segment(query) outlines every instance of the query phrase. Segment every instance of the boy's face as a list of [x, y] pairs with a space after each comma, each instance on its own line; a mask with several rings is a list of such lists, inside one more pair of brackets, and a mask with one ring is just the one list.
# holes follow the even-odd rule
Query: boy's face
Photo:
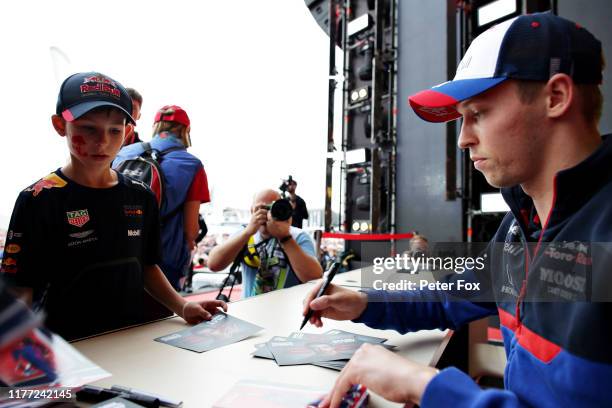
[[68, 122], [56, 115], [52, 117], [52, 122], [58, 134], [66, 137], [73, 164], [79, 164], [88, 168], [96, 168], [109, 167], [122, 146], [127, 129], [131, 129], [132, 125], [126, 125], [126, 116], [118, 110], [111, 109], [104, 111], [96, 111], [90, 112], [71, 122]]

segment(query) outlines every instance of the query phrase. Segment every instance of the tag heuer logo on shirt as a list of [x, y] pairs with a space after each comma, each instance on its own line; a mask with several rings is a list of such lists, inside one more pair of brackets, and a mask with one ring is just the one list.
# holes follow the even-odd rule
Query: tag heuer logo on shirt
[[87, 223], [90, 219], [87, 208], [83, 210], [72, 211], [66, 212], [68, 222], [69, 224], [77, 227], [81, 227]]
[[141, 234], [141, 230], [139, 229], [128, 229], [127, 231], [127, 235], [130, 237], [139, 237]]

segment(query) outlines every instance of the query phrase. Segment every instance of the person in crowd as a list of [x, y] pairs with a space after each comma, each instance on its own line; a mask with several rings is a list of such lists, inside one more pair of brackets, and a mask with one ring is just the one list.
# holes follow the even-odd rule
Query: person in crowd
[[[132, 88], [125, 88], [132, 101], [132, 118], [136, 121], [140, 120], [141, 115], [141, 111], [143, 100], [142, 96], [136, 89]], [[124, 142], [124, 146], [136, 143], [140, 143], [142, 141], [139, 136], [137, 130], [133, 126], [126, 135]]]
[[199, 257], [197, 260], [197, 264], [194, 265], [193, 269], [196, 270], [200, 271], [205, 269], [206, 267], [206, 261], [204, 257]]
[[482, 390], [467, 375], [453, 367], [441, 371], [397, 356], [379, 346], [364, 345], [354, 356], [337, 379], [334, 389], [321, 405], [336, 407], [351, 384], [361, 383], [391, 401], [417, 403], [422, 407], [612, 406], [612, 391], [608, 385], [612, 372], [612, 350], [610, 346], [610, 252], [612, 212], [612, 136], [600, 136], [598, 126], [603, 100], [599, 86], [602, 80], [603, 59], [601, 43], [582, 26], [549, 13], [533, 13], [502, 22], [474, 39], [459, 65], [455, 79], [409, 97], [411, 106], [422, 119], [437, 122], [463, 118], [458, 147], [468, 150], [474, 164], [492, 186], [499, 187], [510, 208], [486, 252], [488, 262], [481, 274], [464, 272], [462, 279], [478, 279], [492, 298], [476, 302], [467, 297], [454, 301], [449, 292], [443, 290], [355, 292], [332, 285], [325, 296], [313, 299], [320, 285], [315, 286], [304, 303], [315, 311], [311, 323], [321, 327], [323, 317], [361, 322], [373, 327], [407, 332], [423, 329], [454, 328], [486, 316], [499, 314], [506, 353], [505, 390]]
[[426, 237], [415, 232], [413, 236], [409, 241], [409, 246], [407, 251], [407, 255], [412, 257], [425, 256], [429, 253], [429, 245], [428, 241]]
[[251, 218], [249, 224], [242, 230], [211, 250], [208, 261], [208, 268], [215, 272], [221, 271], [231, 264], [237, 257], [241, 257], [243, 282], [243, 296], [248, 297], [291, 286], [322, 277], [322, 269], [315, 256], [314, 244], [311, 238], [303, 230], [291, 226], [291, 218], [285, 221], [276, 220], [271, 215], [269, 209], [270, 205], [281, 198], [278, 192], [268, 189], [260, 192], [255, 195], [251, 208]]
[[[163, 197], [161, 200], [160, 213], [162, 224], [161, 236], [162, 244], [162, 256], [160, 267], [174, 288], [180, 290], [182, 281], [191, 263], [191, 251], [195, 248], [196, 240], [200, 231], [199, 214], [200, 205], [210, 201], [207, 178], [202, 162], [186, 149], [191, 146], [190, 127], [191, 123], [186, 111], [177, 105], [166, 105], [158, 111], [154, 119], [153, 136], [150, 144], [153, 149], [164, 153], [161, 167], [165, 184]], [[122, 148], [112, 166], [117, 167], [125, 160], [141, 155], [145, 149], [140, 143]], [[153, 187], [154, 191], [159, 195], [159, 187]]]
[[60, 87], [55, 114], [50, 118], [54, 129], [68, 143], [69, 162], [25, 189], [18, 196], [10, 222], [6, 245], [14, 249], [10, 255], [3, 258], [1, 272], [20, 296], [36, 308], [45, 310], [47, 327], [68, 339], [79, 338], [129, 325], [140, 320], [142, 312], [140, 298], [143, 287], [155, 298], [190, 324], [210, 319], [218, 308], [228, 308], [221, 301], [186, 302], [172, 287], [158, 266], [161, 256], [158, 205], [150, 190], [112, 170], [110, 165], [123, 143], [125, 135], [134, 124], [131, 100], [123, 85], [111, 78], [96, 71], [70, 75]]
[[293, 209], [292, 222], [292, 226], [301, 229], [303, 225], [303, 220], [309, 218], [307, 207], [305, 201], [301, 197], [296, 194], [297, 182], [290, 176], [287, 182], [287, 191], [289, 194], [289, 199], [292, 205]]

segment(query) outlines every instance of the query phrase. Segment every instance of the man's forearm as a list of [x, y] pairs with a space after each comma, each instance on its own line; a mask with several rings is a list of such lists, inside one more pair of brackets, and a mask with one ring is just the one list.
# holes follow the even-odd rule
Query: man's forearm
[[184, 235], [187, 242], [191, 245], [195, 242], [196, 237], [198, 236], [199, 230], [199, 223], [198, 219], [199, 215], [200, 201], [189, 201], [184, 203], [184, 207], [183, 211], [184, 217]]
[[10, 290], [16, 298], [20, 300], [25, 303], [28, 307], [32, 307], [33, 299], [33, 289], [29, 287], [15, 286], [17, 287], [12, 287]]
[[315, 258], [304, 252], [297, 242], [292, 238], [285, 243], [281, 244], [283, 249], [287, 255], [291, 264], [293, 270], [302, 283], [303, 282], [321, 278], [322, 274], [322, 269], [319, 263]]
[[156, 299], [179, 316], [183, 317], [183, 307], [186, 302], [176, 291], [171, 285], [161, 270], [157, 265], [145, 266], [144, 283], [145, 289]]
[[230, 238], [224, 243], [213, 248], [209, 255], [208, 266], [211, 271], [217, 272], [222, 270], [232, 263], [237, 255], [247, 243], [250, 237], [244, 230], [240, 233]]

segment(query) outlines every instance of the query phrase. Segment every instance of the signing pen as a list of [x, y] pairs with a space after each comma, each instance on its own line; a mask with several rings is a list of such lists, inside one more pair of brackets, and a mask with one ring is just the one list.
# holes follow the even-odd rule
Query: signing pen
[[[313, 300], [318, 298], [322, 296], [327, 289], [330, 284], [336, 273], [339, 269], [341, 265], [341, 262], [334, 262], [330, 268], [327, 274], [326, 280], [320, 288]], [[300, 327], [300, 331], [302, 329], [312, 316], [313, 312], [312, 309], [309, 308], [304, 318]]]
[[127, 393], [133, 395], [138, 395], [147, 397], [151, 397], [155, 398], [159, 400], [160, 405], [172, 408], [177, 408], [181, 407], [183, 403], [182, 401], [172, 400], [166, 397], [133, 388], [117, 385], [112, 385], [111, 390]]

